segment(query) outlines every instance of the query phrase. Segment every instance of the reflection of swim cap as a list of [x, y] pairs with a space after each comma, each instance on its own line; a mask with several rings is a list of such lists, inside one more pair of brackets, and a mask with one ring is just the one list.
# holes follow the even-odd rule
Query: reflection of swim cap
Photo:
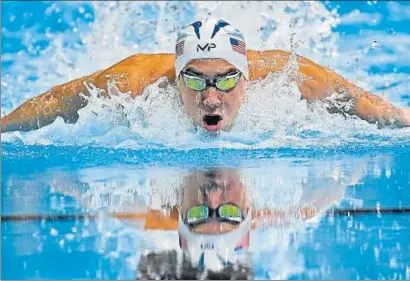
[[239, 69], [249, 81], [248, 66], [248, 62], [246, 52], [246, 47], [244, 37], [242, 33], [223, 20], [210, 19], [205, 21], [197, 21], [186, 27], [178, 36], [176, 47], [176, 76], [178, 76], [187, 63], [195, 59], [221, 58], [225, 60]]
[[220, 270], [230, 263], [235, 263], [243, 252], [242, 249], [246, 250], [249, 246], [248, 241], [244, 242], [244, 240], [251, 230], [252, 211], [250, 209], [245, 219], [237, 228], [227, 233], [215, 234], [205, 234], [192, 232], [182, 220], [181, 215], [179, 215], [178, 230], [179, 236], [181, 243], [181, 247], [189, 252], [192, 262], [201, 267], [205, 267], [212, 270]]

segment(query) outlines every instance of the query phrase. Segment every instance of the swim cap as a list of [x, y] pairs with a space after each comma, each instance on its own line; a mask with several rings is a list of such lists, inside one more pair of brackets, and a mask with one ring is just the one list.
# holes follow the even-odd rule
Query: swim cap
[[223, 59], [236, 67], [241, 71], [245, 78], [249, 80], [248, 62], [246, 52], [246, 47], [244, 37], [242, 33], [223, 20], [210, 19], [205, 21], [197, 21], [186, 27], [178, 36], [176, 44], [176, 61], [175, 65], [176, 71], [176, 76], [178, 77], [183, 68], [192, 60], [197, 59], [203, 59], [216, 58]]
[[179, 213], [178, 232], [181, 243], [181, 248], [189, 252], [191, 260], [194, 265], [214, 270], [221, 270], [229, 263], [234, 264], [243, 257], [243, 255], [249, 247], [249, 241], [244, 241], [244, 240], [251, 230], [252, 216], [252, 210], [249, 209], [245, 220], [239, 224], [238, 228], [226, 233], [216, 234], [205, 234], [192, 232], [183, 221]]

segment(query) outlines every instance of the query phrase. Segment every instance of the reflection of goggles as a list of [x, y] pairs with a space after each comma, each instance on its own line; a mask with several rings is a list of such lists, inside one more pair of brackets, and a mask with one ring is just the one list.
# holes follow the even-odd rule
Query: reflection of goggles
[[183, 80], [186, 86], [196, 91], [201, 91], [211, 86], [216, 88], [222, 91], [228, 91], [236, 87], [239, 82], [241, 76], [241, 72], [237, 71], [232, 73], [231, 73], [212, 79], [199, 76], [192, 73], [186, 72], [181, 72]]
[[211, 218], [221, 221], [238, 224], [244, 220], [244, 217], [241, 210], [237, 205], [231, 203], [227, 203], [217, 207], [215, 210], [206, 205], [198, 205], [190, 208], [187, 212], [185, 223], [192, 227], [206, 222]]
[[241, 258], [242, 254], [245, 254], [249, 246], [249, 235], [251, 230], [252, 216], [252, 212], [249, 208], [247, 215], [237, 227], [231, 231], [223, 233], [219, 233], [209, 234], [192, 232], [192, 230], [183, 222], [181, 214], [179, 214], [178, 225], [178, 231], [181, 248], [185, 251], [188, 251], [190, 255], [192, 263], [215, 271], [220, 270], [229, 263], [235, 263], [238, 258]]

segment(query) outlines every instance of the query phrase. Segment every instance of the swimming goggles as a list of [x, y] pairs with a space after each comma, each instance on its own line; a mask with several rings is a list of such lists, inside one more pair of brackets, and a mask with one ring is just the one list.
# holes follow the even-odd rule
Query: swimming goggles
[[218, 206], [215, 210], [206, 205], [199, 205], [192, 207], [188, 209], [185, 221], [185, 224], [187, 224], [191, 227], [207, 222], [211, 218], [221, 221], [237, 224], [241, 223], [244, 219], [242, 211], [238, 206], [232, 203], [228, 203]]
[[201, 91], [211, 86], [216, 88], [219, 90], [226, 92], [236, 87], [239, 82], [241, 76], [241, 72], [237, 71], [229, 73], [228, 74], [211, 79], [209, 78], [205, 78], [192, 73], [183, 71], [181, 74], [184, 82], [186, 86], [196, 91]]

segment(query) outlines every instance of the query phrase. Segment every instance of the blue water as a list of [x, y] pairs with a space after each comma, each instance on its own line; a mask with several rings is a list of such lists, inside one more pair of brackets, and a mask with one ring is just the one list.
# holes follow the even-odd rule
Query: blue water
[[[401, 211], [410, 207], [410, 129], [379, 129], [360, 120], [327, 114], [320, 106], [309, 107], [273, 80], [261, 89], [254, 87], [249, 90], [258, 99], [260, 92], [271, 92], [272, 100], [263, 96], [265, 108], [258, 108], [255, 115], [249, 114], [252, 104], [238, 116], [239, 124], [233, 131], [212, 138], [173, 119], [176, 109], [169, 110], [162, 99], [140, 108], [149, 128], [126, 125], [141, 120], [131, 114], [128, 120], [118, 122], [119, 113], [107, 104], [95, 102], [81, 112], [78, 125], [65, 124], [60, 118], [50, 126], [31, 132], [2, 134], [1, 185], [2, 240], [1, 279], [134, 279], [141, 256], [147, 251], [178, 249], [177, 231], [144, 230], [144, 222], [137, 219], [115, 218], [113, 214], [146, 212], [150, 208], [164, 210], [163, 206], [177, 206], [176, 195], [185, 176], [199, 170], [231, 168], [237, 173], [252, 192], [249, 198], [261, 210], [282, 210], [302, 204], [315, 204], [319, 212], [313, 219], [289, 218], [288, 224], [259, 227], [251, 231], [252, 277], [259, 279], [410, 279], [410, 213]], [[53, 86], [109, 66], [137, 52], [171, 52], [177, 31], [181, 26], [208, 12], [238, 25], [245, 32], [249, 47], [256, 49], [291, 49], [328, 67], [376, 94], [382, 95], [398, 106], [410, 106], [410, 63], [409, 2], [274, 2], [209, 3], [181, 2], [154, 3], [124, 2], [2, 2], [2, 51], [1, 115], [7, 114], [27, 99], [45, 91]], [[164, 94], [153, 86], [151, 96]], [[156, 116], [163, 116], [166, 122], [160, 122]], [[122, 104], [131, 112], [136, 108]], [[93, 110], [101, 114], [96, 119]], [[296, 44], [291, 45], [291, 34]]]
[[[172, 187], [172, 179], [192, 170], [211, 168], [234, 168], [263, 181], [249, 187], [255, 189], [255, 201], [262, 205], [267, 203], [270, 209], [275, 209], [291, 187], [289, 183], [305, 182], [303, 193], [307, 196], [334, 190], [344, 191], [334, 204], [324, 202], [323, 212], [333, 209], [379, 209], [379, 212], [367, 214], [335, 215], [329, 214], [321, 215], [319, 221], [307, 224], [298, 222], [286, 227], [282, 226], [256, 229], [251, 232], [252, 261], [254, 278], [263, 279], [281, 278], [300, 279], [364, 279], [369, 278], [408, 279], [410, 258], [410, 217], [408, 213], [383, 213], [383, 209], [410, 207], [410, 147], [334, 151], [285, 149], [237, 150], [222, 149], [218, 151], [196, 149], [187, 151], [167, 150], [150, 151], [114, 150], [86, 147], [26, 147], [4, 144], [3, 148], [2, 167], [2, 215], [44, 215], [43, 219], [23, 222], [2, 221], [2, 275], [4, 279], [48, 278], [65, 279], [127, 279], [135, 277], [137, 264], [144, 249], [156, 246], [152, 239], [152, 232], [141, 230], [141, 222], [110, 217], [104, 213], [120, 212], [126, 206], [114, 202], [117, 195], [138, 197], [131, 207], [135, 211], [144, 207], [144, 198], [154, 196], [154, 191], [145, 183], [153, 178], [164, 181], [162, 191]], [[47, 216], [58, 214], [95, 214], [98, 210], [103, 213], [99, 219], [47, 220]], [[76, 197], [66, 194], [75, 191], [86, 198], [90, 193], [104, 202], [90, 207]], [[171, 242], [169, 246], [177, 248], [176, 233], [167, 231], [156, 235]], [[269, 179], [278, 184], [275, 188], [269, 184]], [[167, 197], [161, 199], [164, 205], [167, 201]]]

